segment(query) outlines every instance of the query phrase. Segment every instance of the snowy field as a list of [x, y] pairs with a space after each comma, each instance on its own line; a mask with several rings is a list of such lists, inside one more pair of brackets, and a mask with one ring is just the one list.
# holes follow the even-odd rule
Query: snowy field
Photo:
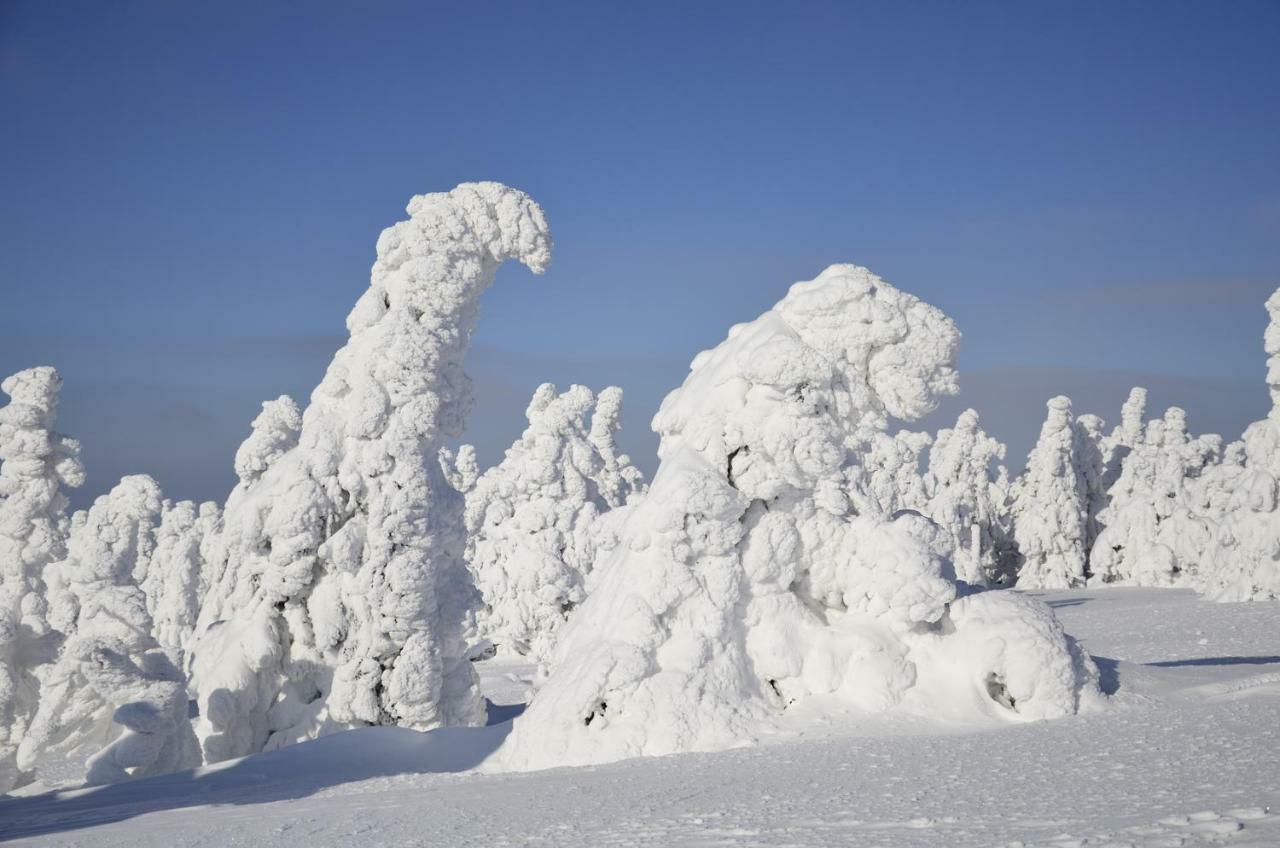
[[[0, 801], [0, 837], [26, 844], [102, 846], [472, 846], [538, 845], [559, 846], [1104, 846], [1280, 846], [1280, 603], [1224, 604], [1200, 600], [1189, 590], [1113, 588], [1042, 594], [1100, 663], [1113, 706], [1102, 713], [977, 732], [910, 719], [860, 716], [724, 753], [682, 755], [522, 774], [485, 774], [484, 758], [503, 740], [517, 706], [491, 711], [499, 721], [484, 729], [446, 729], [424, 734], [392, 728], [358, 730], [205, 769], [85, 790]], [[489, 666], [482, 675], [491, 700], [508, 704], [522, 693], [521, 668]]]

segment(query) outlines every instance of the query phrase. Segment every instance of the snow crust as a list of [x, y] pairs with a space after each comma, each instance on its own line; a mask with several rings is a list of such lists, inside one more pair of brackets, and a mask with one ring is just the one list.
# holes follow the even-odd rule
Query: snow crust
[[460, 435], [472, 399], [462, 360], [474, 329], [480, 297], [503, 260], [514, 259], [541, 273], [550, 259], [551, 242], [543, 212], [526, 194], [495, 183], [475, 183], [411, 199], [407, 219], [382, 232], [369, 286], [346, 319], [351, 340], [337, 353], [301, 418], [286, 397], [267, 405], [236, 459], [240, 483], [227, 502], [221, 541], [211, 566], [215, 578], [199, 616], [192, 681], [200, 709], [198, 728], [207, 762], [218, 761], [353, 726], [394, 724], [418, 729], [484, 722], [484, 709], [466, 647], [476, 593], [464, 565], [463, 498], [446, 480], [437, 458], [445, 439]]
[[[940, 395], [955, 392], [954, 356], [960, 335], [943, 313], [854, 265], [835, 265], [811, 281], [795, 284], [783, 300], [755, 321], [734, 327], [721, 345], [696, 357], [684, 385], [667, 396], [654, 420], [661, 462], [650, 491], [618, 524], [618, 545], [597, 557], [598, 582], [580, 611], [562, 629], [552, 669], [500, 754], [506, 767], [528, 769], [733, 746], [768, 732], [790, 706], [813, 696], [835, 696], [870, 712], [891, 709], [944, 662], [935, 641], [960, 632], [983, 649], [969, 679], [945, 696], [968, 701], [995, 674], [1015, 696], [1002, 712], [1011, 720], [1067, 714], [1097, 689], [1091, 663], [1054, 626], [1048, 609], [982, 601], [952, 618], [957, 593], [946, 531], [916, 512], [856, 511], [848, 493], [856, 449], [887, 429], [890, 417], [908, 421], [931, 410]], [[1018, 649], [998, 649], [1014, 639]]]

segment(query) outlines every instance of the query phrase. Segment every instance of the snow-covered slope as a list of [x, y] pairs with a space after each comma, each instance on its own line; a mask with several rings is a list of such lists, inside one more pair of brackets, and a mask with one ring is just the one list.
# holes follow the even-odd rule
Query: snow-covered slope
[[[113, 846], [347, 846], [351, 845], [480, 846], [778, 845], [983, 846], [1273, 846], [1280, 839], [1280, 604], [1212, 604], [1186, 590], [1106, 588], [1041, 595], [1100, 660], [1114, 708], [1095, 714], [984, 731], [850, 711], [802, 734], [784, 734], [749, 749], [633, 760], [597, 767], [514, 774], [468, 771], [498, 746], [510, 725], [417, 732], [390, 728], [363, 729], [205, 769], [95, 789], [0, 801], [0, 839], [28, 836], [31, 844]], [[504, 686], [509, 695], [520, 668], [506, 667], [480, 675], [491, 695]]]

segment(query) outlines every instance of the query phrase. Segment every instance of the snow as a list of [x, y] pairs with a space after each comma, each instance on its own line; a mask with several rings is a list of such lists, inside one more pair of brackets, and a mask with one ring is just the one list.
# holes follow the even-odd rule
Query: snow
[[346, 319], [351, 338], [335, 355], [302, 416], [288, 397], [267, 403], [235, 460], [240, 483], [227, 502], [221, 543], [212, 557], [213, 582], [201, 610], [193, 645], [192, 682], [201, 715], [196, 725], [208, 763], [363, 725], [396, 725], [421, 729], [484, 722], [484, 707], [468, 657], [477, 595], [462, 558], [465, 539], [462, 497], [448, 482], [438, 456], [447, 439], [460, 436], [471, 404], [470, 381], [461, 368], [484, 294], [502, 261], [517, 260], [539, 274], [550, 262], [551, 242], [543, 212], [526, 194], [496, 183], [468, 183], [447, 192], [415, 196], [408, 205], [409, 218], [382, 231], [368, 286]]
[[[1271, 848], [1280, 838], [1280, 604], [1213, 604], [1188, 590], [1107, 587], [1038, 594], [1100, 660], [1106, 686], [1116, 691], [1110, 709], [1049, 722], [1005, 723], [991, 729], [903, 715], [873, 715], [854, 709], [799, 730], [768, 737], [759, 746], [526, 773], [495, 773], [491, 756], [511, 725], [417, 731], [369, 727], [205, 769], [93, 789], [0, 800], [0, 838], [19, 838], [19, 844], [118, 846], [345, 846], [351, 844], [469, 846], [696, 846], [871, 845], [901, 848], [945, 845], [949, 848], [1212, 845]], [[489, 695], [532, 669], [499, 663], [480, 666]]]

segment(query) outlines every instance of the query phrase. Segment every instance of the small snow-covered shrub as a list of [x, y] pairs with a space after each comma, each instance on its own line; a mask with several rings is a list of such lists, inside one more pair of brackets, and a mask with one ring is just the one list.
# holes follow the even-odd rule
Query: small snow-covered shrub
[[51, 631], [47, 617], [45, 568], [66, 555], [67, 501], [61, 487], [79, 487], [85, 481], [77, 441], [54, 432], [57, 398], [62, 382], [55, 369], [46, 366], [26, 370], [6, 378], [0, 386], [12, 401], [0, 410], [0, 792], [6, 792], [27, 780], [16, 764], [17, 749], [38, 707], [39, 685], [34, 669], [52, 658], [58, 635]]
[[447, 480], [438, 455], [446, 440], [459, 435], [472, 402], [462, 363], [478, 314], [479, 300], [503, 261], [514, 258], [538, 273], [549, 263], [551, 242], [542, 210], [525, 194], [495, 183], [476, 183], [411, 199], [408, 218], [381, 233], [369, 286], [347, 318], [350, 340], [335, 356], [300, 420], [284, 401], [264, 410], [236, 461], [241, 481], [226, 505], [209, 595], [202, 607], [192, 651], [193, 684], [200, 707], [199, 731], [208, 761], [238, 756], [354, 726], [394, 724], [422, 729], [483, 722], [484, 708], [468, 653], [469, 630], [476, 594], [464, 561], [463, 497]]
[[622, 392], [614, 386], [603, 390], [597, 400], [587, 388], [575, 385], [559, 396], [553, 384], [540, 385], [526, 411], [529, 426], [508, 451], [500, 464], [486, 471], [467, 493], [466, 516], [468, 535], [467, 559], [485, 603], [480, 619], [480, 634], [499, 647], [542, 663], [548, 661], [560, 626], [585, 598], [585, 581], [595, 555], [597, 524], [602, 514], [626, 503], [628, 497], [642, 490], [641, 476], [625, 455], [618, 455], [614, 442]]
[[[887, 512], [860, 495], [857, 449], [887, 430], [889, 417], [910, 421], [931, 410], [940, 395], [956, 391], [953, 360], [959, 334], [943, 313], [856, 266], [836, 264], [810, 282], [797, 283], [783, 300], [755, 321], [733, 327], [724, 343], [697, 356], [683, 385], [667, 396], [655, 419], [661, 464], [647, 495], [625, 513], [616, 529], [618, 543], [596, 555], [594, 591], [561, 631], [551, 671], [514, 727], [501, 755], [506, 766], [527, 769], [741, 744], [771, 727], [792, 704], [826, 696], [872, 711], [898, 706], [920, 682], [938, 673], [933, 652], [914, 653], [924, 635], [953, 633], [951, 608], [958, 594], [945, 531], [916, 511]], [[1070, 677], [1031, 673], [1021, 653], [987, 650], [962, 694], [926, 709], [944, 712], [993, 675], [1008, 676], [1034, 716], [1054, 714], [1054, 705], [1075, 704], [1095, 686], [1091, 665], [1065, 637], [1055, 643], [1050, 634], [1037, 642], [1043, 663], [1078, 670]], [[1035, 631], [1035, 616], [1025, 625], [1009, 624], [1010, 632]], [[1029, 599], [1025, 603], [1052, 622], [1052, 614]]]
[[154, 480], [142, 475], [123, 478], [109, 494], [99, 497], [87, 513], [76, 514], [64, 560], [49, 567], [50, 622], [66, 638], [55, 662], [40, 669], [41, 688], [39, 708], [18, 750], [19, 766], [51, 781], [77, 777], [82, 770], [87, 783], [104, 783], [187, 768], [199, 764], [198, 748], [187, 714], [187, 697], [184, 676], [154, 639], [145, 595], [134, 578], [140, 561], [151, 548], [154, 525], [161, 508], [161, 493]]

